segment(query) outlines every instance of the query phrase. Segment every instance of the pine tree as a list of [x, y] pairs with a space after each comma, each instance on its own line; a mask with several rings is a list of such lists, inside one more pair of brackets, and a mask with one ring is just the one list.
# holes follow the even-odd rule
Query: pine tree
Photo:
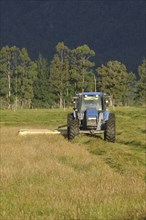
[[94, 55], [95, 57], [95, 52], [92, 50], [86, 45], [84, 45], [77, 47], [78, 48], [72, 50], [71, 60], [70, 77], [70, 81], [71, 83], [74, 87], [75, 92], [82, 92], [86, 90], [86, 91], [90, 91], [94, 90], [94, 77], [93, 68], [95, 64], [89, 59], [92, 58]]
[[140, 66], [139, 64], [138, 71], [139, 79], [137, 85], [137, 102], [141, 104], [145, 104], [146, 102], [146, 60], [145, 58]]
[[119, 105], [121, 103], [126, 106], [131, 98], [131, 93], [128, 92], [133, 90], [133, 86], [135, 83], [135, 75], [132, 73], [128, 73], [127, 69], [125, 65], [118, 61], [108, 61], [106, 65], [102, 65], [102, 66], [97, 68], [98, 78], [98, 83], [101, 91], [108, 93], [111, 97], [112, 96], [115, 102], [115, 103]]
[[36, 76], [36, 66], [35, 62], [31, 61], [31, 60], [26, 49], [24, 48], [21, 50], [15, 46], [11, 47], [6, 46], [1, 49], [0, 54], [0, 62], [2, 69], [1, 67], [0, 74], [0, 97], [8, 103], [8, 108], [12, 107], [12, 104], [16, 109], [19, 102], [20, 104], [21, 102], [22, 107], [30, 107], [33, 96], [33, 82]]
[[33, 106], [39, 108], [45, 108], [51, 106], [53, 103], [53, 99], [52, 97], [53, 95], [50, 90], [49, 79], [50, 74], [49, 71], [49, 66], [47, 60], [40, 54], [37, 61], [37, 77], [34, 83], [34, 91]]
[[65, 46], [63, 42], [61, 42], [57, 44], [56, 49], [56, 53], [54, 56], [50, 66], [50, 86], [52, 89], [52, 90], [56, 95], [59, 100], [59, 105], [61, 109], [62, 107], [68, 92], [68, 88], [69, 84], [68, 85], [69, 79], [69, 48], [66, 46]]
[[22, 108], [30, 108], [32, 103], [33, 95], [34, 97], [33, 89], [33, 85], [35, 78], [36, 80], [37, 71], [37, 67], [36, 63], [31, 60], [26, 49], [24, 47], [21, 51], [20, 56], [20, 63], [17, 69], [18, 69], [17, 72], [17, 92], [19, 99]]
[[16, 79], [18, 63], [19, 62], [20, 50], [15, 46], [11, 47], [5, 46], [7, 47], [3, 47], [0, 51], [0, 63], [1, 67], [0, 72], [0, 95], [1, 99], [6, 100], [4, 101], [8, 104], [8, 108], [12, 107], [11, 106], [11, 104], [13, 104], [16, 98], [16, 92], [17, 84]]

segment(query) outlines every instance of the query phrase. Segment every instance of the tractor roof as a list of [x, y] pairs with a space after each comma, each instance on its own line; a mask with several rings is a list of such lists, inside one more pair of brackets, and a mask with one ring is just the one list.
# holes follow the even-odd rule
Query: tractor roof
[[106, 94], [107, 93], [97, 92], [84, 92], [77, 95], [82, 96], [86, 96], [84, 95], [90, 96], [94, 96], [98, 95], [102, 96]]

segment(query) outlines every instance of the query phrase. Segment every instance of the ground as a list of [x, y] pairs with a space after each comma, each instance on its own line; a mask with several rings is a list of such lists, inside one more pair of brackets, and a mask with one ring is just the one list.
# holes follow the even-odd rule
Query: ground
[[133, 219], [145, 219], [146, 215], [145, 167], [146, 163], [145, 152], [145, 136], [146, 132], [145, 123], [145, 108], [114, 108], [116, 116], [116, 128], [117, 132], [116, 143], [108, 143], [103, 140], [103, 135], [99, 135], [95, 137], [85, 135], [81, 135], [75, 138], [72, 142], [68, 142], [67, 137], [60, 135], [47, 135], [19, 136], [18, 132], [20, 128], [46, 128], [53, 129], [66, 123], [66, 119], [67, 113], [71, 110], [33, 110], [1, 111], [1, 168], [0, 177], [2, 191], [0, 196], [1, 200], [0, 218], [5, 220], [22, 219], [82, 219], [116, 220]]

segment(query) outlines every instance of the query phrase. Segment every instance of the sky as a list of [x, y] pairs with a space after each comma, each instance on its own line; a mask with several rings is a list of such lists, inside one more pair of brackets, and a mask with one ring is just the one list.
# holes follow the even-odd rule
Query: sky
[[32, 59], [37, 59], [39, 54], [40, 53], [50, 61], [55, 53], [55, 47], [58, 42], [63, 42], [71, 49], [75, 48], [84, 44], [87, 44], [90, 48], [94, 50], [96, 54], [94, 60], [97, 66], [105, 63], [110, 60], [117, 60], [125, 64], [129, 72], [131, 71], [136, 72], [138, 67], [142, 62], [143, 58], [146, 57], [146, 1], [142, 0], [32, 0], [10, 0], [0, 0], [0, 12], [1, 16], [0, 25], [0, 39], [1, 47], [6, 45], [11, 46], [15, 45], [20, 48], [26, 47], [29, 54]]

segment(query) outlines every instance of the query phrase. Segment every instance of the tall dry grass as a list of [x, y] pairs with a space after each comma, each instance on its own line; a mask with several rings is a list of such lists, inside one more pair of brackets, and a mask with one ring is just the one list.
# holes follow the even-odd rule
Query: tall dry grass
[[[126, 173], [122, 174], [117, 172], [104, 161], [102, 157], [89, 153], [83, 144], [73, 143], [68, 142], [67, 139], [60, 135], [50, 135], [18, 136], [19, 127], [1, 127], [1, 166], [0, 173], [1, 186], [2, 190], [1, 195], [1, 209], [0, 218], [5, 220], [28, 219], [75, 219], [109, 219], [113, 220], [136, 219], [142, 219], [146, 216], [145, 197], [145, 181], [139, 176], [134, 173]], [[117, 155], [113, 155], [115, 158]]]

